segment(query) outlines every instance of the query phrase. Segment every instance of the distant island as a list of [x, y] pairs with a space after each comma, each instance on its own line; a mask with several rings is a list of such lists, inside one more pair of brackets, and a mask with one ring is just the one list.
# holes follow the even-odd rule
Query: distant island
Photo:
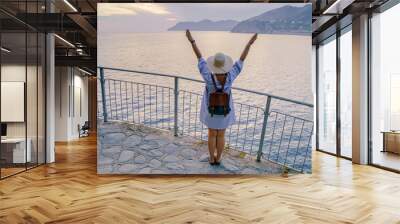
[[233, 27], [237, 25], [240, 22], [233, 20], [223, 20], [219, 21], [205, 20], [200, 20], [202, 21], [194, 22], [180, 22], [178, 23], [174, 26], [168, 29], [170, 31], [179, 31], [188, 29], [196, 31], [231, 31]]
[[286, 6], [271, 10], [259, 15], [240, 22], [233, 20], [224, 20], [218, 21], [204, 20], [196, 22], [179, 22], [174, 26], [168, 29], [170, 31], [179, 31], [188, 29], [198, 31], [229, 31], [235, 33], [250, 33], [273, 34], [283, 34], [306, 35], [311, 35], [311, 21], [312, 17], [311, 12], [311, 4], [308, 4], [302, 7]]
[[311, 11], [311, 5], [309, 4], [303, 7], [286, 6], [269, 11], [257, 16], [250, 18], [239, 23], [231, 30], [231, 32], [240, 33], [252, 33], [277, 34], [311, 34], [311, 22], [312, 18]]

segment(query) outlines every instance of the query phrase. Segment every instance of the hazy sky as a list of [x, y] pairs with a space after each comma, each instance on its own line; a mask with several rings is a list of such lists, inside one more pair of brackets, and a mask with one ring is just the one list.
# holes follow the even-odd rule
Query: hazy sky
[[168, 3], [170, 4], [162, 3], [98, 3], [98, 32], [160, 32], [165, 31], [177, 23], [183, 21], [198, 21], [206, 19], [215, 20], [224, 20], [231, 19], [240, 21], [260, 14], [273, 9], [281, 7], [285, 5], [304, 6], [304, 4], [256, 3]]

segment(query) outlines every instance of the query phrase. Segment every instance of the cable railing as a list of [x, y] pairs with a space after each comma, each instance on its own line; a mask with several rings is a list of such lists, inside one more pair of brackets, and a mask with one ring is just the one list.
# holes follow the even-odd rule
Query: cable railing
[[[175, 136], [181, 135], [190, 136], [202, 140], [207, 140], [207, 127], [201, 123], [199, 117], [202, 95], [191, 91], [179, 88], [180, 80], [184, 80], [192, 82], [203, 83], [203, 81], [186, 77], [133, 70], [104, 67], [99, 67], [100, 72], [99, 83], [100, 88], [98, 100], [98, 115], [105, 122], [112, 121], [124, 121], [141, 124], [148, 126], [172, 131]], [[298, 172], [311, 172], [311, 141], [313, 133], [313, 121], [298, 115], [296, 107], [300, 107], [312, 110], [314, 105], [308, 103], [256, 91], [232, 87], [233, 90], [267, 98], [264, 107], [236, 101], [234, 103], [236, 114], [236, 122], [226, 130], [226, 148], [239, 151], [255, 157], [258, 162], [264, 159]], [[110, 77], [104, 75], [106, 71], [121, 72], [125, 75], [140, 75], [164, 77], [175, 80], [172, 87], [120, 79], [114, 76]], [[288, 103], [292, 109], [295, 113], [291, 114], [287, 113]]]

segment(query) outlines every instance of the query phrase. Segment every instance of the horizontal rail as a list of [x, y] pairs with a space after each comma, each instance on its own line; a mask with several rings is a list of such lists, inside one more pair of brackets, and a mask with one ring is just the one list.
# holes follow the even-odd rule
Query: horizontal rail
[[[184, 80], [192, 81], [200, 83], [204, 83], [204, 81], [196, 79], [180, 76], [167, 74], [151, 72], [140, 71], [138, 70], [133, 70], [118, 68], [106, 67], [101, 66], [97, 67], [100, 69], [104, 69], [109, 70], [126, 72], [150, 75], [173, 78], [178, 78]], [[283, 97], [274, 95], [273, 94], [256, 91], [237, 87], [232, 87], [232, 89], [255, 94], [266, 96], [279, 100], [280, 100], [292, 103], [298, 104], [309, 107], [313, 108], [313, 104], [308, 103]]]
[[293, 118], [304, 121], [309, 122], [314, 122], [312, 121], [307, 119], [301, 118], [291, 115], [280, 112], [276, 110], [271, 110], [270, 113], [275, 113], [287, 116]]

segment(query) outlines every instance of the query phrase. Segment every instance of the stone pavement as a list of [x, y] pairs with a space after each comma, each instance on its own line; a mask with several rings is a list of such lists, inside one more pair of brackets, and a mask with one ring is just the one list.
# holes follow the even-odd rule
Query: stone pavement
[[141, 125], [118, 121], [110, 121], [106, 123], [99, 120], [98, 127], [98, 173], [101, 174], [282, 174], [283, 170], [281, 166], [275, 164], [267, 161], [256, 162], [254, 158], [231, 149], [225, 150], [222, 157], [222, 161], [220, 166], [211, 166], [208, 162], [208, 151], [206, 142], [195, 139], [191, 137], [175, 137], [171, 132], [148, 127]]

